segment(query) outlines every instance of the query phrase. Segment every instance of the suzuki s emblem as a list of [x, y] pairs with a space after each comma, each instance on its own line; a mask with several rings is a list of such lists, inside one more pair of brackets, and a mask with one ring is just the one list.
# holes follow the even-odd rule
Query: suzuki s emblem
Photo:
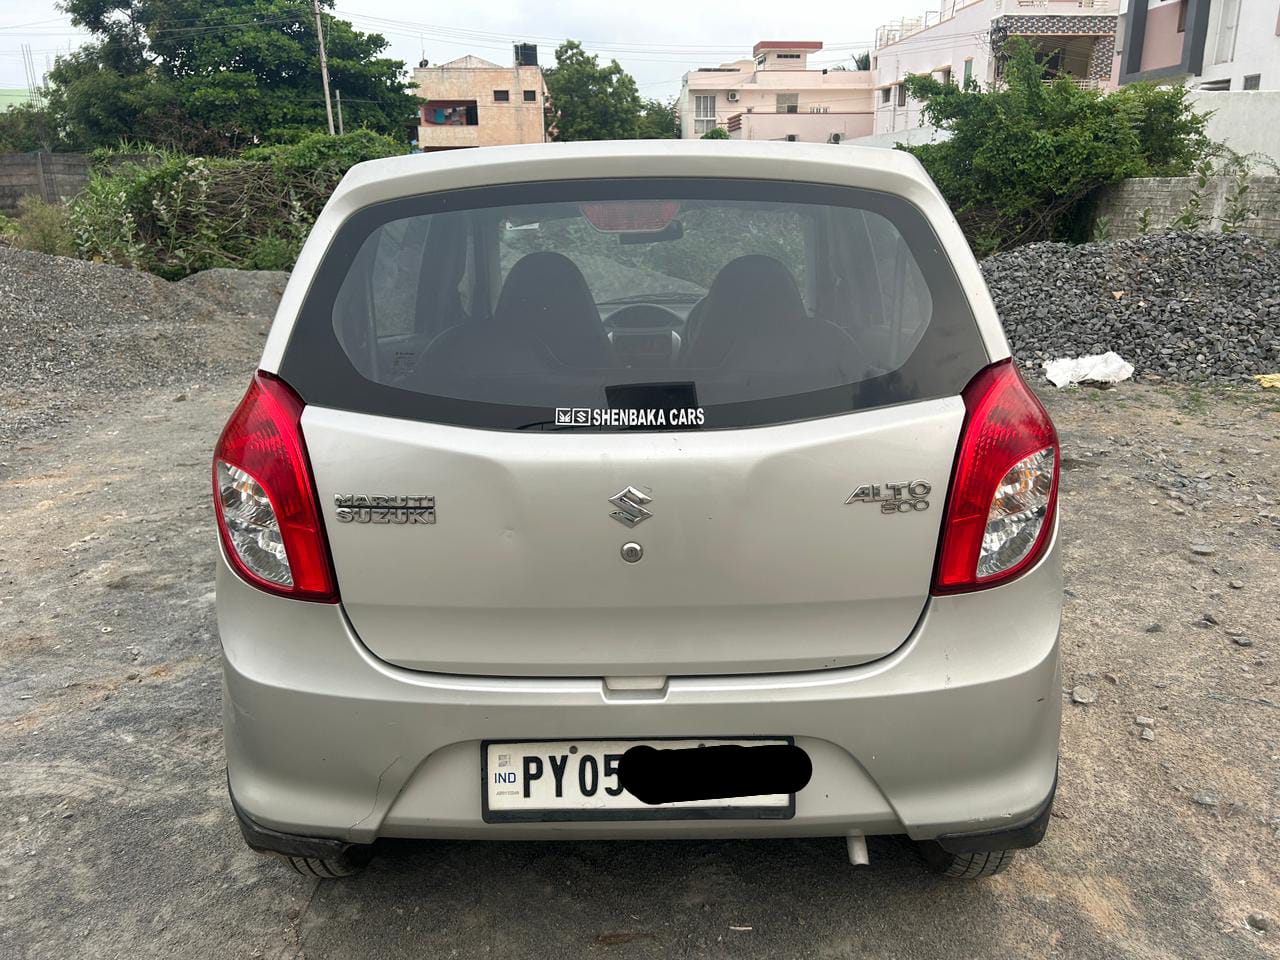
[[651, 512], [643, 506], [653, 499], [631, 485], [622, 491], [610, 498], [609, 502], [613, 504], [618, 508], [609, 515], [627, 527], [633, 527], [652, 516]]

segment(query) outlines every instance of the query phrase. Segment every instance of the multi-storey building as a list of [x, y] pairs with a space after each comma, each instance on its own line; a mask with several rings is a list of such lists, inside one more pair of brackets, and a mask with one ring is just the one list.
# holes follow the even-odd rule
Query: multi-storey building
[[515, 46], [515, 66], [504, 67], [475, 56], [467, 56], [436, 66], [422, 64], [413, 71], [415, 92], [426, 102], [420, 106], [418, 148], [425, 152], [468, 147], [541, 142], [546, 139], [544, 118], [546, 88], [535, 45], [519, 44]]
[[808, 57], [823, 48], [819, 41], [761, 41], [754, 46], [753, 57], [685, 73], [678, 105], [683, 138], [700, 137], [716, 127], [724, 128], [732, 139], [787, 140], [810, 142], [838, 142], [872, 133], [872, 81], [870, 71], [809, 68]]
[[1115, 86], [1115, 38], [1120, 0], [943, 0], [939, 9], [916, 18], [904, 19], [879, 28], [871, 66], [876, 79], [875, 134], [911, 129], [920, 124], [920, 105], [911, 99], [901, 81], [910, 74], [927, 74], [962, 85], [971, 80], [983, 87], [999, 79], [1003, 65], [1000, 53], [1008, 37], [1023, 37], [1033, 46], [1049, 77], [1067, 76], [1083, 86], [1106, 90]]

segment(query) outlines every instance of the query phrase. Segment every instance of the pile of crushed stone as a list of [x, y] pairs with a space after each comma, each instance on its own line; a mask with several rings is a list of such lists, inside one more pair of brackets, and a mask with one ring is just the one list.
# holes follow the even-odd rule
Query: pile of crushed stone
[[216, 374], [251, 369], [288, 274], [273, 272], [207, 271], [174, 283], [137, 271], [0, 247], [0, 341], [5, 345], [0, 370], [0, 444], [65, 421], [71, 411], [89, 412], [129, 391], [147, 387], [171, 389], [202, 382]]
[[1073, 246], [1055, 243], [1033, 244], [987, 258], [981, 265], [1016, 358], [1027, 368], [1041, 369], [1046, 361], [1114, 351], [1135, 367], [1135, 375], [1187, 383], [1253, 384], [1252, 375], [1280, 372], [1280, 247], [1240, 234], [1178, 232]]

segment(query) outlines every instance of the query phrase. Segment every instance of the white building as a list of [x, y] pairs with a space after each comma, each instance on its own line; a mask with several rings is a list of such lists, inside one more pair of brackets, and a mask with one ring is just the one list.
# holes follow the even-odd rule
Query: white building
[[983, 87], [998, 79], [1003, 65], [996, 55], [1008, 37], [1022, 36], [1032, 45], [1049, 76], [1067, 75], [1083, 86], [1100, 89], [1114, 88], [1116, 70], [1115, 37], [1120, 0], [943, 0], [938, 10], [880, 27], [872, 60], [876, 89], [874, 133], [881, 134], [910, 129], [920, 125], [920, 105], [908, 97], [901, 81], [910, 74], [926, 74], [962, 85], [970, 80]]
[[685, 73], [678, 104], [683, 138], [697, 138], [717, 127], [725, 129], [732, 139], [789, 140], [808, 142], [837, 142], [871, 133], [873, 121], [872, 76], [869, 71], [809, 68], [808, 57], [823, 47], [819, 41], [761, 41], [753, 48], [754, 57]]

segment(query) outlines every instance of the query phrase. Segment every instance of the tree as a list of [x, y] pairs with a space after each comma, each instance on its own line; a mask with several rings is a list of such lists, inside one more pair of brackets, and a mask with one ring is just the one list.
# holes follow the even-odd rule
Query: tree
[[556, 65], [544, 71], [552, 113], [548, 129], [558, 141], [634, 139], [639, 135], [642, 107], [635, 80], [614, 60], [602, 68], [596, 56], [587, 54], [578, 41], [567, 40], [555, 50]]
[[860, 71], [869, 71], [871, 68], [871, 55], [870, 51], [864, 51], [854, 56], [854, 69]]
[[1081, 89], [1065, 77], [1048, 84], [1029, 44], [1015, 37], [1006, 46], [1003, 82], [985, 91], [942, 83], [928, 75], [910, 75], [903, 81], [910, 96], [923, 102], [923, 120], [951, 132], [948, 141], [900, 147], [918, 157], [945, 196], [976, 252], [983, 254], [1038, 240], [1067, 239], [1081, 228], [1089, 196], [1100, 187], [1128, 177], [1186, 174], [1205, 150], [1204, 117], [1194, 114], [1182, 88], [1125, 90], [1109, 95]]
[[28, 103], [15, 106], [0, 112], [0, 153], [43, 151], [50, 151], [62, 145], [58, 126], [47, 108]]
[[643, 139], [671, 139], [680, 137], [680, 124], [677, 106], [677, 97], [666, 101], [646, 99], [641, 102], [641, 111], [638, 122], [638, 138]]
[[[74, 145], [83, 148], [112, 145], [125, 138], [191, 152], [226, 154], [261, 143], [291, 141], [326, 126], [315, 28], [309, 5], [292, 0], [66, 0], [65, 7], [75, 24], [92, 32], [94, 40], [57, 61], [53, 70], [50, 109]], [[325, 37], [332, 87], [342, 91], [347, 128], [364, 127], [401, 139], [413, 122], [416, 100], [402, 75], [404, 63], [379, 56], [389, 44], [381, 35], [357, 33], [348, 22], [325, 16]], [[321, 0], [330, 9], [334, 0]]]

